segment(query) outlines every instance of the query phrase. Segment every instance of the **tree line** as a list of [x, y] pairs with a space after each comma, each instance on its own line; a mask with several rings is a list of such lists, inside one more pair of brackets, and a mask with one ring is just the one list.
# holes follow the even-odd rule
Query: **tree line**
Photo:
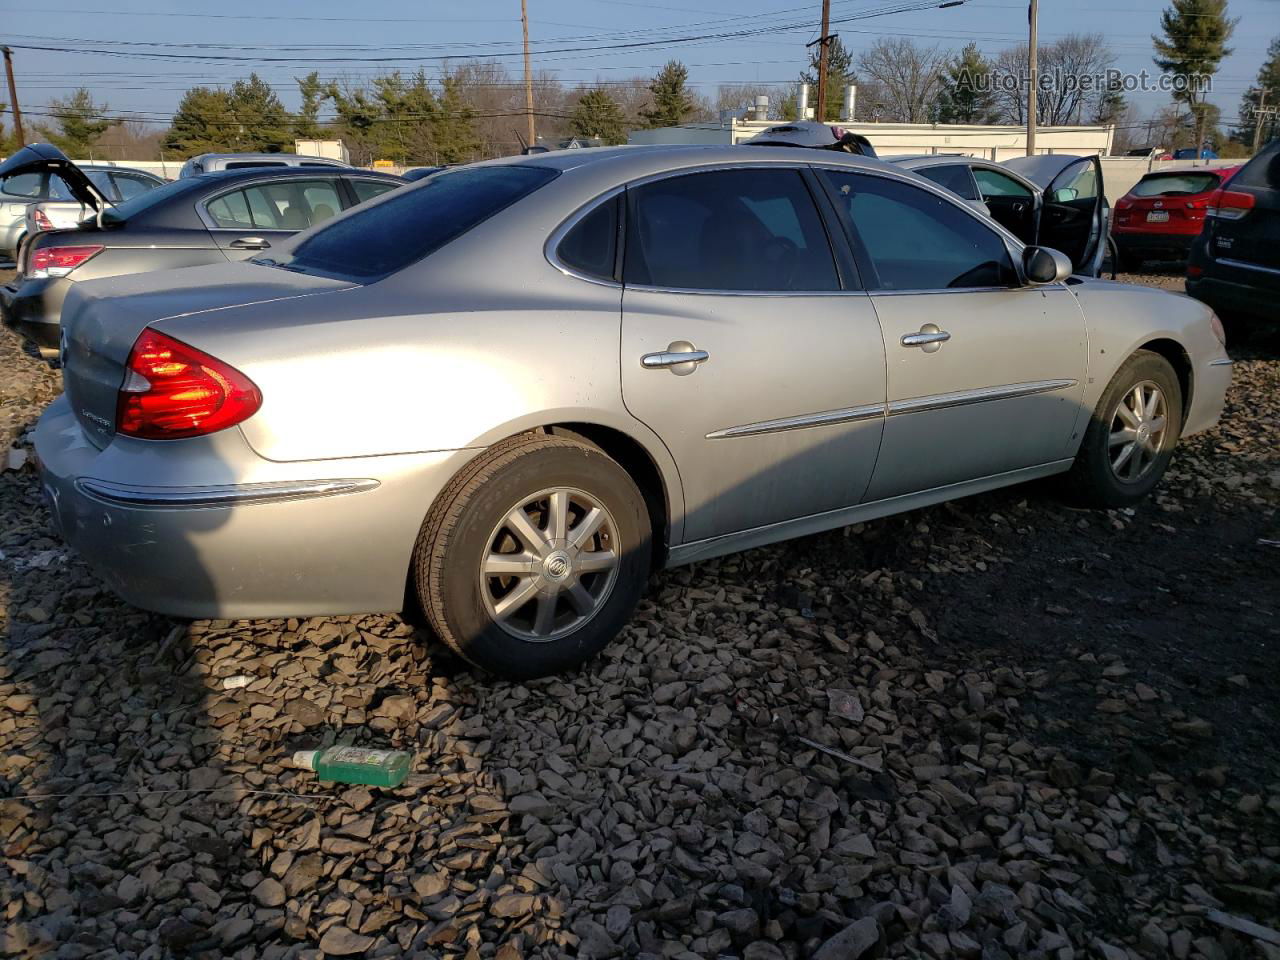
[[[317, 71], [296, 79], [299, 109], [288, 110], [274, 88], [254, 73], [225, 87], [197, 86], [186, 91], [165, 131], [114, 121], [85, 87], [48, 105], [50, 122], [36, 132], [77, 159], [116, 151], [178, 159], [206, 152], [291, 151], [295, 139], [342, 139], [357, 165], [382, 159], [406, 165], [455, 163], [516, 153], [524, 146], [524, 85], [498, 64], [476, 60], [447, 66], [434, 75], [394, 71], [368, 78], [322, 79]], [[900, 37], [883, 38], [855, 56], [837, 37], [828, 44], [826, 122], [841, 120], [846, 87], [857, 85], [857, 121], [1025, 124], [1029, 51], [1025, 43], [986, 57], [974, 42], [957, 51]], [[1040, 125], [1116, 124], [1116, 149], [1145, 144], [1175, 148], [1201, 139], [1225, 153], [1250, 147], [1256, 133], [1266, 140], [1274, 128], [1259, 129], [1258, 103], [1280, 104], [1280, 37], [1273, 41], [1255, 84], [1244, 94], [1234, 128], [1224, 132], [1219, 109], [1192, 83], [1144, 122], [1137, 115], [1120, 83], [1086, 85], [1063, 82], [1064, 78], [1105, 77], [1117, 59], [1101, 33], [1064, 36], [1038, 49], [1039, 73], [1056, 80], [1039, 90], [1037, 116]], [[655, 76], [568, 86], [546, 71], [533, 78], [534, 109], [540, 138], [552, 142], [575, 136], [606, 144], [624, 143], [629, 130], [747, 116], [759, 94], [769, 97], [769, 119], [797, 119], [802, 84], [809, 84], [809, 105], [815, 105], [819, 56], [816, 50], [795, 81], [783, 85], [723, 84], [711, 99], [690, 88], [686, 66], [671, 60]], [[1153, 39], [1154, 63], [1162, 73], [1187, 78], [1211, 77], [1226, 54], [1236, 21], [1227, 16], [1227, 0], [1172, 0]]]

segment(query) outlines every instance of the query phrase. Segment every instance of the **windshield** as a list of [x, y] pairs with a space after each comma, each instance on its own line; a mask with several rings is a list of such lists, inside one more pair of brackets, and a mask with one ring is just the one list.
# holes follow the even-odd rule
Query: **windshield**
[[1215, 189], [1220, 181], [1216, 175], [1208, 173], [1165, 173], [1145, 177], [1131, 190], [1135, 197], [1144, 197], [1197, 194]]
[[384, 277], [422, 258], [556, 177], [559, 172], [525, 163], [460, 169], [435, 175], [410, 188], [399, 190], [318, 231], [297, 246], [289, 259], [260, 258], [254, 262], [265, 265], [366, 280]]
[[151, 208], [167, 202], [171, 197], [200, 189], [205, 185], [201, 182], [193, 179], [183, 179], [166, 183], [151, 190], [146, 191], [107, 209], [103, 214], [104, 223], [121, 223]]

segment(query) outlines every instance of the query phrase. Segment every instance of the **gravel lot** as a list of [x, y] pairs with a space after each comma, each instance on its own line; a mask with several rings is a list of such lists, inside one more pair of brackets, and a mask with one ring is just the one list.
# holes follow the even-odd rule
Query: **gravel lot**
[[[57, 371], [22, 351], [9, 332], [0, 332], [0, 421], [13, 451], [0, 479], [0, 890], [7, 954], [66, 958], [194, 956], [652, 957], [851, 960], [860, 956], [1280, 959], [1280, 945], [1223, 926], [1243, 920], [1280, 928], [1280, 341], [1257, 335], [1237, 349], [1236, 381], [1221, 428], [1185, 442], [1158, 497], [1134, 510], [1098, 513], [1066, 509], [1047, 485], [1022, 487], [674, 571], [655, 578], [634, 622], [604, 655], [577, 675], [522, 685], [474, 676], [400, 618], [377, 616], [303, 621], [182, 623], [133, 610], [111, 597], [50, 533], [32, 465], [19, 466], [33, 419], [60, 388]], [[326, 786], [281, 762], [295, 749], [334, 742], [400, 746], [417, 752], [412, 781], [397, 791]], [[1173, 273], [1134, 279], [1177, 287]]]

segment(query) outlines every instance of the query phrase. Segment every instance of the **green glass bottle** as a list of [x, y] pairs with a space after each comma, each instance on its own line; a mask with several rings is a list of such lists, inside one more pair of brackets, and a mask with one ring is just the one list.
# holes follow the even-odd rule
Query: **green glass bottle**
[[297, 751], [293, 756], [293, 765], [316, 771], [319, 780], [387, 787], [396, 787], [402, 785], [409, 773], [411, 756], [408, 752], [349, 746], [333, 746], [326, 749]]

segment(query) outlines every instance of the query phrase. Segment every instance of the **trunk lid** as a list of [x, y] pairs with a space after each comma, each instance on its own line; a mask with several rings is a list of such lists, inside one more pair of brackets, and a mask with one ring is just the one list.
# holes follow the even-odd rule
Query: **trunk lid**
[[135, 274], [74, 284], [62, 308], [61, 344], [64, 390], [73, 411], [91, 442], [101, 449], [115, 436], [116, 405], [130, 351], [140, 332], [154, 322], [177, 316], [215, 317], [221, 309], [351, 289], [356, 284], [243, 262], [168, 271], [162, 274]]
[[0, 180], [17, 174], [43, 171], [57, 174], [67, 185], [76, 200], [97, 210], [106, 208], [110, 203], [82, 170], [71, 161], [57, 148], [50, 144], [38, 143], [21, 148], [0, 164]]

